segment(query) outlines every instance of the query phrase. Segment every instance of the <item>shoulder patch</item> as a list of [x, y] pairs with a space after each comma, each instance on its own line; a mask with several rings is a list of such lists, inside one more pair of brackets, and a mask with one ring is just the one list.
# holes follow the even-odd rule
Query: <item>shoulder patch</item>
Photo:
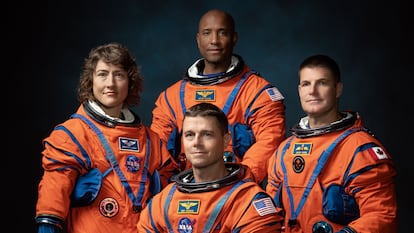
[[389, 156], [387, 154], [381, 147], [377, 146], [378, 147], [373, 147], [368, 149], [368, 151], [373, 159], [376, 161], [384, 159], [389, 159]]
[[253, 205], [260, 216], [264, 216], [268, 214], [275, 213], [276, 211], [276, 210], [275, 206], [269, 196], [268, 197], [253, 201]]
[[284, 98], [284, 97], [276, 87], [273, 87], [266, 89], [266, 93], [268, 94], [272, 101], [276, 101], [283, 100]]

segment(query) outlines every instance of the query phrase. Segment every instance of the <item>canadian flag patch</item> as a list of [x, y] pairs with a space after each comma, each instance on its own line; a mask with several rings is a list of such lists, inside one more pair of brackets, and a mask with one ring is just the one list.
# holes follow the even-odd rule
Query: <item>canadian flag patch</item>
[[373, 159], [377, 161], [377, 160], [388, 159], [389, 157], [382, 148], [377, 146], [378, 147], [373, 147], [368, 149], [368, 151]]

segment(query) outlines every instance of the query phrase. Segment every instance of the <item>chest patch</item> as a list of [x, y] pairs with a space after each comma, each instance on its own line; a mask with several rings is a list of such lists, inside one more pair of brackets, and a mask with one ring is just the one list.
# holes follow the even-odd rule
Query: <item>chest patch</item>
[[310, 143], [295, 143], [294, 146], [293, 151], [293, 155], [309, 155], [311, 152], [312, 144]]
[[121, 151], [130, 151], [139, 152], [139, 143], [138, 139], [133, 139], [124, 137], [120, 137], [119, 140], [119, 146]]
[[215, 90], [196, 90], [195, 95], [195, 101], [200, 102], [212, 102], [216, 101], [216, 94]]
[[305, 166], [305, 161], [303, 157], [299, 156], [295, 156], [293, 159], [292, 165], [294, 172], [298, 173], [302, 172]]
[[198, 214], [199, 212], [200, 200], [179, 200], [177, 213], [180, 214]]

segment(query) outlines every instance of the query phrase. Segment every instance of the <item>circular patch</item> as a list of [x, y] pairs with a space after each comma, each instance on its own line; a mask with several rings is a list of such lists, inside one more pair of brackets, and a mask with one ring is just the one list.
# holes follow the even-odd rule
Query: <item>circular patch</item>
[[140, 161], [142, 160], [134, 155], [129, 155], [126, 160], [126, 162], [125, 166], [127, 167], [127, 171], [134, 173], [136, 173], [140, 168]]
[[111, 218], [115, 216], [119, 211], [119, 206], [117, 202], [114, 198], [105, 198], [100, 202], [99, 209], [101, 214], [106, 217]]
[[305, 159], [304, 161], [303, 157], [299, 156], [295, 156], [293, 159], [293, 168], [294, 172], [299, 173], [303, 171], [305, 164]]
[[192, 233], [193, 231], [193, 227], [195, 222], [190, 220], [190, 219], [186, 217], [179, 219], [178, 227], [178, 231], [181, 233]]

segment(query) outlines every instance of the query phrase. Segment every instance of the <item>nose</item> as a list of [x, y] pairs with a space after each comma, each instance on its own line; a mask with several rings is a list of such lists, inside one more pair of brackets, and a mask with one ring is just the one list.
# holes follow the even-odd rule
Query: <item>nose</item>
[[218, 33], [212, 33], [211, 36], [211, 43], [214, 44], [218, 43], [218, 39], [219, 37]]
[[310, 94], [312, 94], [316, 92], [317, 90], [317, 85], [315, 83], [311, 83], [313, 84], [310, 84], [309, 89]]
[[202, 144], [202, 139], [201, 135], [197, 135], [199, 134], [195, 135], [193, 142], [193, 146], [197, 147], [198, 146]]
[[115, 78], [113, 74], [109, 74], [105, 82], [106, 85], [109, 86], [113, 86], [115, 83]]

